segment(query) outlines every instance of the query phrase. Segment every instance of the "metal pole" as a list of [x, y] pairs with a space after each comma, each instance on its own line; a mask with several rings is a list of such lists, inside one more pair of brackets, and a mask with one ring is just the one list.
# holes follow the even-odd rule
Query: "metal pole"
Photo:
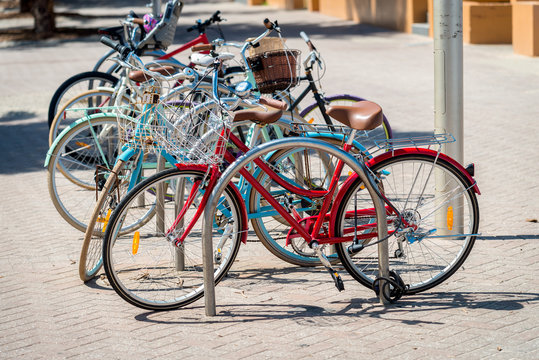
[[[435, 116], [435, 133], [451, 133], [457, 141], [442, 146], [442, 152], [461, 163], [463, 162], [463, 52], [462, 14], [463, 10], [462, 0], [434, 0], [433, 5], [434, 60]], [[443, 173], [435, 171], [436, 187], [436, 202], [442, 204], [437, 206], [435, 217], [439, 235], [450, 235], [463, 229], [462, 203], [459, 199], [444, 203], [447, 196], [446, 189], [450, 181]]]
[[[165, 229], [164, 216], [165, 210], [164, 208], [165, 204], [164, 200], [165, 194], [165, 189], [163, 183], [159, 183], [157, 186], [156, 193], [156, 229], [157, 233], [165, 234]], [[158, 155], [156, 168], [156, 172], [160, 172], [164, 170], [166, 161], [164, 157], [159, 154]]]
[[[379, 277], [385, 278], [389, 278], [389, 251], [388, 240], [378, 243], [378, 255]], [[381, 198], [376, 198], [378, 207], [384, 208], [384, 213], [382, 217], [378, 217], [379, 219], [377, 229], [379, 235], [378, 238], [380, 239], [386, 237], [388, 232], [387, 226], [387, 222], [385, 214], [385, 205]], [[385, 281], [381, 280], [379, 284], [379, 290], [378, 296], [380, 304], [384, 305], [388, 305], [390, 303], [387, 299], [389, 298], [389, 287], [383, 287]], [[386, 288], [386, 296], [383, 295], [382, 290]]]
[[152, 14], [155, 19], [158, 19], [160, 15], [161, 7], [161, 0], [152, 0], [151, 4], [152, 6]]
[[434, 67], [435, 77], [434, 81], [435, 105], [435, 133], [450, 133], [455, 137], [456, 142], [444, 145], [442, 152], [462, 163], [463, 159], [463, 47], [462, 24], [462, 0], [434, 0], [433, 9], [434, 53]]

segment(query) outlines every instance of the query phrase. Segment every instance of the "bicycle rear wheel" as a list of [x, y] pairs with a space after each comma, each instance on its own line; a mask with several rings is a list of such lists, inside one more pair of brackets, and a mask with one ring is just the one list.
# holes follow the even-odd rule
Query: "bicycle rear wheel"
[[[406, 230], [393, 211], [388, 208], [388, 229], [395, 234], [389, 238], [389, 265], [403, 280], [406, 285], [405, 293], [412, 294], [427, 290], [447, 280], [463, 263], [472, 249], [478, 229], [479, 213], [477, 199], [471, 184], [463, 174], [453, 165], [433, 155], [413, 153], [392, 156], [371, 166], [371, 170], [376, 173], [381, 181], [381, 189], [384, 194], [398, 210], [410, 226]], [[368, 235], [374, 231], [369, 226], [376, 222], [369, 205], [365, 203], [366, 194], [361, 181], [356, 180], [349, 188], [338, 207], [334, 231], [337, 236], [353, 233], [353, 229], [357, 227], [359, 235], [363, 237], [362, 244], [366, 246], [358, 252], [351, 252], [351, 243], [341, 243], [336, 248], [342, 263], [351, 275], [364, 286], [371, 288], [374, 280], [378, 275], [378, 261], [377, 246], [367, 246], [376, 242]]]
[[[202, 297], [204, 292], [203, 281], [201, 240], [202, 219], [199, 219], [189, 231], [188, 226], [196, 213], [204, 192], [209, 190], [201, 188], [207, 172], [200, 170], [183, 168], [167, 170], [156, 174], [137, 185], [121, 202], [111, 216], [104, 237], [103, 256], [105, 271], [112, 287], [125, 301], [142, 308], [152, 310], [169, 310], [184, 306]], [[213, 233], [221, 240], [214, 242], [214, 275], [217, 282], [221, 280], [228, 271], [238, 252], [242, 232], [245, 225], [241, 214], [240, 205], [242, 201], [229, 185], [213, 217]], [[125, 232], [123, 224], [133, 222], [147, 212], [149, 207], [156, 207], [153, 221], [148, 222], [135, 231]], [[178, 247], [175, 243], [183, 234], [187, 234], [185, 240]]]

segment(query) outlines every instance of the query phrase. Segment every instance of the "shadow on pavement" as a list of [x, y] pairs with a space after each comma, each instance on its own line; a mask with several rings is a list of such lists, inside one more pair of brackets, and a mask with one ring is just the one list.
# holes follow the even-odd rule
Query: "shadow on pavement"
[[37, 114], [33, 112], [30, 112], [22, 110], [20, 111], [10, 111], [1, 115], [0, 116], [0, 123], [17, 120], [26, 120], [35, 117]]
[[[229, 304], [218, 306], [218, 316], [214, 318], [186, 317], [180, 319], [176, 316], [170, 320], [160, 315], [168, 313], [156, 312], [145, 312], [135, 316], [136, 320], [145, 322], [175, 324], [218, 323], [238, 323], [285, 319], [292, 319], [303, 325], [324, 326], [333, 326], [338, 323], [339, 325], [359, 321], [361, 317], [380, 318], [391, 321], [397, 321], [403, 324], [411, 325], [424, 324], [444, 324], [440, 321], [431, 321], [421, 320], [422, 316], [417, 316], [413, 319], [399, 318], [399, 315], [414, 313], [436, 311], [447, 309], [461, 308], [465, 314], [468, 309], [482, 309], [500, 311], [513, 311], [522, 309], [526, 303], [539, 302], [539, 293], [485, 292], [449, 292], [445, 293], [431, 293], [404, 297], [396, 303], [386, 307], [376, 304], [376, 299], [354, 299], [340, 310], [336, 311], [328, 311], [325, 307], [299, 304], [266, 304], [262, 303], [250, 304]], [[203, 305], [188, 308], [203, 310]]]
[[13, 111], [0, 115], [0, 131], [2, 134], [2, 140], [0, 143], [0, 151], [3, 160], [0, 164], [0, 174], [13, 174], [29, 172], [40, 171], [44, 169], [44, 163], [48, 147], [48, 126], [46, 121], [35, 121], [35, 114], [20, 110], [22, 111]]
[[507, 235], [487, 236], [479, 236], [478, 235], [477, 240], [525, 240], [539, 240], [539, 234], [537, 235]]

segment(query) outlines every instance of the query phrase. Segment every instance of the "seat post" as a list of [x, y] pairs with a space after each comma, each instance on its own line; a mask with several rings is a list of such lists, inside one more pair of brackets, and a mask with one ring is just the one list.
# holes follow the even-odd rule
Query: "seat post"
[[355, 136], [357, 132], [357, 130], [356, 129], [352, 129], [352, 130], [346, 142], [347, 145], [351, 146], [354, 140]]

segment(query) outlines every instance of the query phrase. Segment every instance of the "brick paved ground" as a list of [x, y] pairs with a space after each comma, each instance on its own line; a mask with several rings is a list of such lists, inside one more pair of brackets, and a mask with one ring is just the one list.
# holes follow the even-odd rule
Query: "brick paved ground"
[[[156, 313], [139, 310], [122, 301], [102, 278], [83, 286], [76, 272], [82, 234], [71, 228], [58, 216], [48, 196], [45, 171], [42, 166], [47, 147], [46, 108], [54, 90], [67, 76], [90, 69], [105, 49], [92, 38], [73, 41], [0, 45], [0, 154], [0, 185], [0, 358], [124, 358], [135, 359], [158, 358], [393, 358], [466, 358], [539, 359], [539, 312], [538, 249], [539, 224], [526, 220], [539, 218], [538, 104], [539, 60], [514, 55], [510, 46], [464, 46], [465, 76], [465, 162], [476, 162], [477, 179], [483, 194], [480, 198], [482, 236], [463, 268], [446, 283], [429, 292], [404, 298], [389, 308], [378, 305], [373, 293], [360, 286], [344, 273], [346, 291], [338, 294], [325, 270], [294, 268], [272, 257], [253, 242], [242, 248], [229, 278], [217, 287], [218, 317], [206, 318], [202, 300], [176, 312]], [[220, 8], [229, 20], [223, 29], [234, 40], [259, 33], [264, 16], [279, 19], [291, 46], [306, 50], [298, 36], [300, 29], [310, 34], [325, 58], [328, 70], [322, 82], [328, 93], [350, 92], [379, 102], [396, 130], [401, 133], [429, 131], [433, 123], [433, 74], [432, 41], [426, 38], [355, 25], [304, 11], [283, 12], [228, 3], [214, 4], [187, 4], [180, 24], [182, 28]], [[122, 1], [119, 8], [84, 8], [81, 12], [107, 14], [93, 23], [115, 25], [114, 15], [126, 15], [129, 3]]]

